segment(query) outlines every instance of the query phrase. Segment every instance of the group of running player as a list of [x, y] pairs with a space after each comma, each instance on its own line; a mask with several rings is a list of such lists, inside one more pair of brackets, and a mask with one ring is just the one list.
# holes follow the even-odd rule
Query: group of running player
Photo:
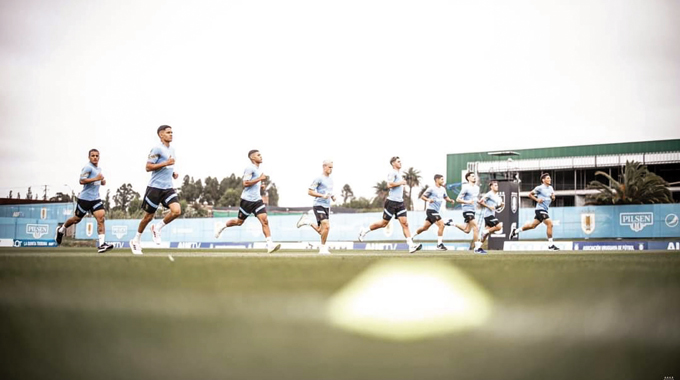
[[[416, 232], [416, 236], [426, 231], [435, 223], [438, 228], [437, 250], [447, 250], [443, 243], [444, 227], [452, 225], [452, 219], [445, 223], [439, 212], [443, 202], [462, 203], [464, 223], [454, 225], [465, 233], [473, 232], [474, 253], [486, 253], [482, 248], [482, 244], [488, 235], [503, 228], [495, 215], [496, 209], [504, 205], [498, 193], [498, 184], [495, 180], [490, 183], [490, 191], [479, 199], [479, 187], [475, 173], [466, 173], [466, 180], [456, 201], [448, 197], [443, 176], [437, 173], [434, 178], [435, 186], [426, 190], [420, 198], [427, 203], [426, 222]], [[173, 187], [173, 179], [178, 179], [178, 173], [174, 171], [175, 155], [174, 148], [170, 147], [173, 136], [171, 126], [163, 125], [156, 130], [161, 142], [150, 151], [146, 164], [146, 171], [152, 173], [141, 205], [145, 213], [139, 224], [136, 235], [129, 243], [132, 253], [136, 255], [142, 255], [141, 236], [161, 204], [170, 210], [159, 223], [151, 225], [150, 229], [154, 243], [161, 245], [161, 231], [168, 224], [182, 214], [178, 196]], [[98, 232], [98, 253], [106, 252], [114, 246], [105, 242], [105, 210], [99, 195], [99, 185], [105, 185], [106, 181], [98, 164], [100, 155], [98, 150], [93, 149], [88, 152], [89, 161], [81, 171], [80, 180], [83, 189], [78, 196], [74, 215], [56, 230], [56, 243], [61, 244], [66, 228], [79, 222], [89, 212], [96, 218]], [[266, 242], [267, 251], [271, 253], [280, 249], [281, 245], [273, 243], [265, 206], [261, 196], [260, 182], [267, 178], [260, 168], [263, 159], [259, 150], [252, 150], [247, 153], [251, 163], [246, 167], [243, 177], [243, 189], [237, 217], [228, 221], [214, 234], [217, 239], [226, 228], [241, 226], [251, 213], [260, 221]], [[387, 184], [389, 193], [385, 201], [382, 219], [360, 230], [358, 240], [363, 241], [368, 232], [387, 227], [392, 218], [396, 218], [400, 223], [411, 254], [423, 248], [422, 244], [414, 243], [408, 226], [407, 213], [403, 197], [403, 187], [406, 183], [400, 171], [402, 166], [400, 158], [395, 156], [390, 161], [392, 168], [388, 175]], [[331, 200], [335, 201], [332, 178], [333, 162], [327, 159], [323, 164], [322, 174], [313, 181], [308, 189], [308, 195], [314, 197], [313, 207], [316, 223], [303, 213], [296, 227], [309, 226], [320, 235], [321, 243], [318, 254], [331, 254], [326, 244], [330, 228], [329, 221]], [[542, 184], [529, 193], [529, 197], [537, 202], [535, 220], [511, 232], [511, 238], [516, 238], [520, 232], [535, 228], [541, 223], [546, 224], [550, 245], [549, 249], [557, 250], [552, 241], [552, 224], [548, 215], [548, 207], [555, 197], [549, 174], [543, 174], [541, 178]], [[485, 225], [480, 238], [476, 218], [476, 203], [481, 206]]]

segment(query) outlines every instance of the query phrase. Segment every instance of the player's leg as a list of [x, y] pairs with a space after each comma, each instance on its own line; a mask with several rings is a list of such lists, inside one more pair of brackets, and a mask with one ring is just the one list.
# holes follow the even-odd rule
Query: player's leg
[[262, 230], [265, 237], [267, 248], [268, 253], [272, 253], [280, 249], [281, 245], [279, 244], [274, 244], [271, 236], [271, 232], [267, 215], [266, 210], [262, 202], [261, 206], [256, 209], [255, 215], [260, 222], [262, 226]]
[[[426, 220], [423, 225], [419, 228], [417, 230], [414, 236], [414, 237], [428, 230], [431, 226], [432, 225], [430, 221]], [[442, 224], [443, 226], [443, 223]]]
[[113, 249], [113, 245], [107, 244], [105, 241], [105, 211], [103, 207], [92, 212], [92, 214], [95, 218], [97, 222], [98, 236], [98, 252], [101, 253], [105, 252], [111, 249]]
[[262, 226], [262, 231], [266, 239], [271, 237], [271, 232], [269, 224], [268, 217], [266, 213], [261, 213], [256, 215], [257, 218], [260, 222]]
[[438, 219], [435, 224], [437, 225], [438, 229], [438, 236], [437, 249], [444, 251], [448, 249], [443, 245], [443, 236], [445, 228], [445, 224], [442, 219]]

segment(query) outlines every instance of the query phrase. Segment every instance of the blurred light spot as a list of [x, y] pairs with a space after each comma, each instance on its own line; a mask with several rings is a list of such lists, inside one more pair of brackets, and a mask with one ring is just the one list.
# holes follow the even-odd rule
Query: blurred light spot
[[364, 334], [395, 340], [414, 340], [446, 333], [470, 329], [485, 323], [491, 312], [491, 299], [480, 286], [454, 266], [443, 262], [400, 260], [379, 263], [369, 268], [342, 288], [329, 300], [328, 315], [331, 323], [340, 328]]

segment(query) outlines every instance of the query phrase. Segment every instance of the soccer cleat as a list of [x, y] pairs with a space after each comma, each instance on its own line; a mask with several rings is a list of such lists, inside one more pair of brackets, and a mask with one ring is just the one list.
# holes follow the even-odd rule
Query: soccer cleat
[[447, 251], [448, 249], [442, 244], [438, 244], [437, 246], [437, 250], [443, 251]]
[[297, 223], [297, 228], [299, 228], [303, 226], [309, 225], [310, 223], [307, 217], [307, 214], [302, 214], [300, 218]]
[[282, 244], [278, 244], [274, 245], [273, 243], [267, 245], [267, 249], [268, 253], [272, 253], [280, 249], [281, 245]]
[[134, 255], [141, 255], [143, 254], [141, 246], [139, 241], [134, 240], [134, 239], [129, 242], [131, 250]]
[[518, 238], [518, 230], [517, 228], [513, 228], [510, 233], [509, 238], [510, 240], [514, 240]]
[[152, 224], [151, 227], [152, 238], [155, 244], [160, 245], [161, 243], [161, 233], [159, 229], [156, 224]]
[[366, 229], [367, 228], [362, 227], [359, 234], [358, 239], [361, 242], [363, 242], [365, 237], [368, 232]]
[[449, 219], [448, 221], [443, 224], [446, 226], [452, 226], [453, 224], [453, 219]]
[[481, 254], [487, 254], [487, 253], [484, 249], [480, 248], [474, 250], [474, 253]]
[[57, 245], [60, 245], [62, 241], [64, 234], [65, 231], [61, 231], [61, 227], [58, 227], [56, 231], [56, 235], [55, 238]]
[[222, 227], [215, 233], [215, 238], [218, 239], [223, 231], [227, 228], [226, 225]]
[[318, 254], [323, 255], [329, 255], [332, 253], [327, 249], [329, 248], [320, 248]]
[[550, 245], [548, 248], [548, 250], [558, 251], [560, 249], [557, 247], [553, 244], [554, 245]]
[[105, 243], [102, 244], [98, 246], [98, 253], [103, 253], [114, 248], [114, 246], [105, 242]]
[[414, 244], [409, 247], [409, 253], [413, 253], [422, 249], [422, 244]]

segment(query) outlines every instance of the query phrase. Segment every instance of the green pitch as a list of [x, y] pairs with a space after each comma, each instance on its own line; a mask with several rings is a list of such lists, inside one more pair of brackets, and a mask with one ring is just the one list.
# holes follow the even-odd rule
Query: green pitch
[[[270, 255], [261, 252], [148, 250], [140, 257], [133, 257], [128, 250], [116, 250], [99, 255], [91, 249], [62, 248], [56, 249], [0, 249], [0, 378], [7, 379], [409, 379], [649, 379], [680, 378], [680, 254], [669, 252], [620, 253], [516, 253], [490, 252], [489, 256], [458, 252], [405, 254], [390, 252], [337, 251], [331, 256], [320, 256], [311, 252], [283, 252]], [[478, 329], [410, 342], [394, 342], [350, 333], [329, 325], [325, 314], [328, 298], [373, 263], [396, 258], [423, 259], [454, 265], [475, 280], [494, 299], [491, 319]]]

